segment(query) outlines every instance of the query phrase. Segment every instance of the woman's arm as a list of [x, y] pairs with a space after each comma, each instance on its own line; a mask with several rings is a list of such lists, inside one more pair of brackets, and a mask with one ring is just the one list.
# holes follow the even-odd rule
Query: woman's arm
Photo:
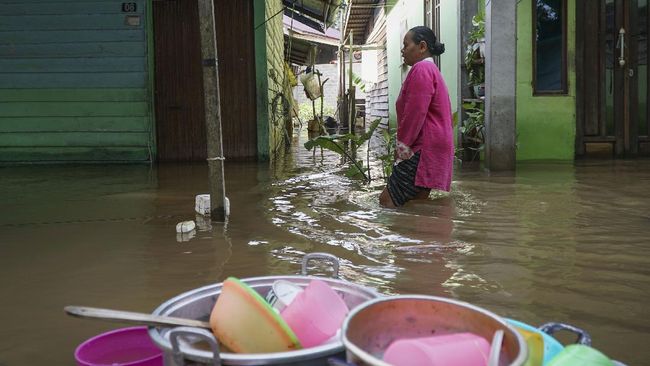
[[422, 130], [431, 101], [435, 92], [433, 76], [433, 71], [426, 66], [418, 63], [411, 69], [403, 87], [402, 94], [403, 112], [399, 119], [400, 125], [398, 126], [396, 155], [398, 159], [403, 160], [410, 158], [413, 154], [411, 147]]

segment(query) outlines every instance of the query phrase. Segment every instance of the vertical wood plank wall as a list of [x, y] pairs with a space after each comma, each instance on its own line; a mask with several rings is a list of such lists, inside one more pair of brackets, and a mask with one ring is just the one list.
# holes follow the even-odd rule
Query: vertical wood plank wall
[[155, 65], [155, 99], [157, 147], [157, 158], [158, 162], [181, 161], [204, 161], [207, 157], [207, 142], [206, 133], [200, 36], [198, 9], [198, 1], [194, 0], [153, 1]]
[[[197, 0], [167, 0], [153, 2], [154, 7], [156, 96], [155, 104], [158, 157], [159, 161], [204, 161], [207, 156], [203, 91], [203, 81]], [[215, 11], [215, 29], [217, 42], [220, 90], [220, 105], [224, 156], [230, 160], [251, 160], [256, 158], [257, 148], [255, 61], [252, 2], [247, 0], [213, 0]]]
[[384, 9], [380, 9], [375, 20], [374, 28], [373, 32], [375, 35], [372, 39], [368, 39], [367, 43], [375, 43], [383, 47], [378, 53], [378, 81], [375, 83], [367, 94], [366, 103], [366, 112], [368, 121], [372, 121], [378, 118], [382, 118], [382, 123], [388, 124], [389, 111], [388, 90], [388, 62], [386, 24], [386, 15]]
[[[85, 2], [70, 0], [0, 0], [0, 162], [131, 161], [147, 161], [151, 159], [153, 146], [151, 108], [147, 55], [147, 0], [129, 0], [137, 6], [136, 12], [122, 12], [122, 1], [104, 0]], [[139, 25], [127, 25], [126, 16], [139, 16]]]
[[[214, 0], [215, 14], [215, 29], [217, 42], [219, 65], [220, 99], [221, 110], [224, 154], [228, 159], [247, 160], [255, 159], [257, 155], [257, 129], [255, 56], [254, 27], [253, 23], [254, 13], [252, 1]], [[282, 38], [281, 17], [277, 17], [280, 23], [279, 31]]]

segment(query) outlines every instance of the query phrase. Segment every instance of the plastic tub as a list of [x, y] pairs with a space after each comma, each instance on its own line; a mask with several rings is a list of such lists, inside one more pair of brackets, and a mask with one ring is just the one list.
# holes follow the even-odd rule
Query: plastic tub
[[515, 326], [541, 335], [543, 339], [544, 347], [543, 366], [549, 363], [551, 359], [561, 352], [565, 348], [562, 344], [552, 336], [528, 324], [512, 319], [506, 319], [507, 322]]
[[149, 336], [147, 327], [140, 326], [136, 327], [122, 328], [100, 334], [87, 340], [78, 346], [75, 351], [75, 358], [78, 366], [163, 366], [163, 353], [151, 340]]

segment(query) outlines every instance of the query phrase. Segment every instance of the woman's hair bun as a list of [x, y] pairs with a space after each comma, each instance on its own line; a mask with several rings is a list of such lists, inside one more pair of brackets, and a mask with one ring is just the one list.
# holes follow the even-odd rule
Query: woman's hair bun
[[425, 26], [418, 26], [410, 29], [413, 35], [413, 40], [415, 44], [419, 43], [423, 41], [427, 44], [427, 48], [430, 54], [435, 56], [443, 54], [445, 50], [444, 44], [438, 42], [435, 33], [429, 28]]
[[439, 43], [437, 42], [434, 46], [430, 48], [430, 52], [434, 55], [440, 55], [444, 53], [445, 51], [445, 46], [443, 43]]

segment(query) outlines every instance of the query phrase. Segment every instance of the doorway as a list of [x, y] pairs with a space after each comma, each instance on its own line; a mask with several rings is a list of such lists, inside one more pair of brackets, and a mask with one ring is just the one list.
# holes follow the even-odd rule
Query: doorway
[[[204, 161], [207, 157], [207, 144], [204, 109], [203, 80], [198, 4], [198, 0], [153, 1], [155, 65], [155, 103], [158, 161]], [[230, 160], [251, 160], [257, 157], [256, 83], [255, 74], [255, 51], [252, 1], [214, 0], [215, 16], [215, 27], [219, 64], [220, 104], [224, 156]]]
[[161, 162], [176, 161], [198, 161], [207, 159], [207, 151], [203, 96], [203, 83], [200, 48], [200, 37], [198, 23], [198, 1], [175, 0], [173, 1], [153, 1], [155, 51], [155, 102], [157, 149], [157, 160]]
[[631, 157], [641, 155], [650, 155], [650, 145], [648, 117], [648, 93], [647, 89], [649, 78], [647, 67], [648, 0], [584, 0], [577, 3], [577, 85], [578, 89], [577, 112], [576, 155], [581, 156], [603, 155], [609, 157]]

